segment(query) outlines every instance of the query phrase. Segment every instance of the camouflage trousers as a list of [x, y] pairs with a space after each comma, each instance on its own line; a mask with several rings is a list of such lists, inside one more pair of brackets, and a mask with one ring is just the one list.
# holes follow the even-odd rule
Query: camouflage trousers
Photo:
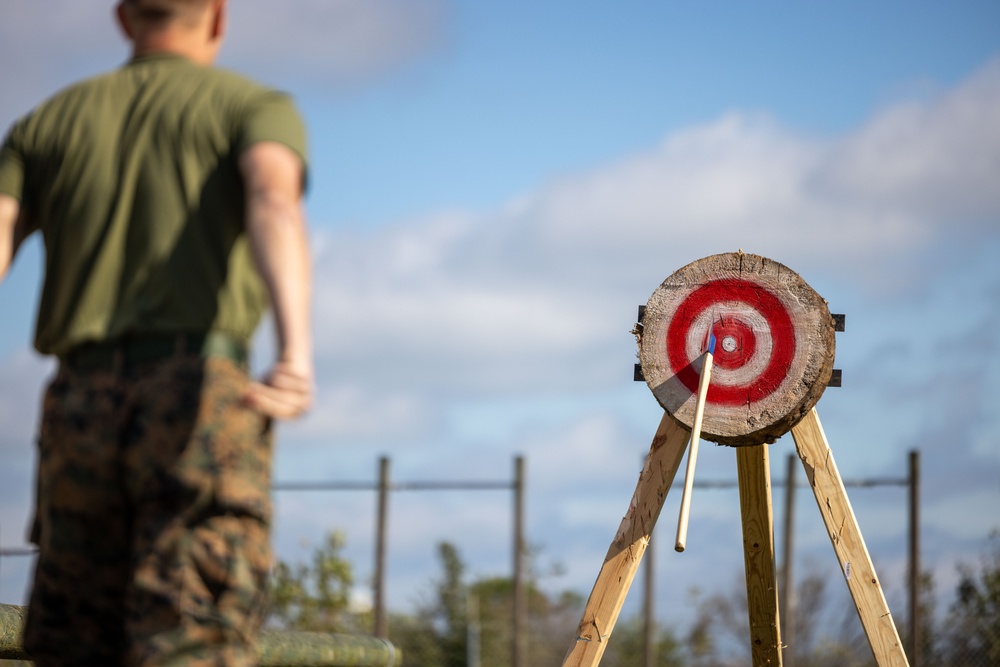
[[255, 664], [254, 638], [262, 620], [271, 558], [269, 539], [271, 512], [269, 493], [272, 444], [269, 420], [242, 404], [241, 395], [248, 381], [245, 371], [227, 358], [179, 356], [129, 369], [78, 371], [62, 366], [45, 393], [39, 448], [36, 509], [32, 538], [39, 548], [24, 639], [26, 649], [37, 665], [238, 666]]

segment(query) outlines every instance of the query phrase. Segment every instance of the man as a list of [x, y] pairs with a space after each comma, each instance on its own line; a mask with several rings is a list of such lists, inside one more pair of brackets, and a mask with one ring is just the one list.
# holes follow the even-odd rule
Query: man
[[[253, 665], [254, 637], [261, 621], [265, 580], [269, 567], [271, 418], [294, 418], [308, 409], [313, 398], [312, 346], [309, 330], [310, 270], [301, 198], [305, 175], [305, 131], [290, 99], [235, 75], [212, 68], [225, 30], [227, 0], [121, 0], [116, 14], [133, 47], [133, 58], [121, 68], [65, 89], [14, 124], [0, 150], [0, 281], [6, 273], [22, 240], [37, 229], [45, 237], [45, 276], [35, 335], [36, 349], [59, 357], [59, 370], [46, 390], [40, 433], [34, 540], [39, 548], [25, 636], [25, 647], [38, 665]], [[279, 357], [261, 382], [251, 382], [246, 375], [248, 343], [269, 301], [276, 325]]]

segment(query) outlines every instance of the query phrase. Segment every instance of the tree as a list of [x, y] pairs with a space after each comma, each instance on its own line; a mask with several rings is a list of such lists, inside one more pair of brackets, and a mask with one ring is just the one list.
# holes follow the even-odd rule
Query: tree
[[351, 565], [341, 555], [344, 544], [344, 536], [338, 532], [328, 533], [322, 544], [314, 550], [310, 564], [289, 565], [283, 561], [277, 562], [272, 580], [272, 594], [269, 623], [283, 629], [309, 631], [338, 632], [358, 632], [360, 619], [349, 611], [351, 591], [354, 582]]
[[[528, 623], [524, 627], [529, 664], [547, 665], [560, 664], [567, 650], [583, 607], [583, 598], [575, 592], [565, 591], [551, 597], [540, 590], [534, 581], [528, 581], [526, 585]], [[478, 580], [471, 585], [469, 598], [476, 612], [475, 623], [479, 627], [481, 667], [504, 666], [511, 664], [513, 596], [514, 590], [512, 578], [507, 577], [491, 577]]]
[[437, 548], [442, 570], [442, 577], [435, 581], [433, 591], [429, 599], [417, 605], [415, 615], [393, 615], [390, 624], [390, 639], [402, 652], [405, 666], [464, 667], [467, 663], [467, 639], [468, 625], [466, 609], [467, 587], [463, 580], [464, 567], [457, 549], [451, 543], [441, 542]]
[[948, 629], [945, 651], [949, 665], [959, 666], [1000, 665], [1000, 532], [994, 531], [990, 536], [987, 551], [978, 570], [964, 565], [959, 568], [961, 578], [956, 590], [956, 600], [951, 608], [946, 625]]
[[468, 590], [463, 581], [465, 567], [455, 546], [445, 541], [437, 546], [443, 569], [443, 578], [438, 585], [438, 602], [436, 613], [443, 625], [440, 640], [444, 667], [466, 667], [468, 654], [468, 625], [467, 600]]
[[[923, 570], [919, 579], [917, 620], [919, 624], [919, 644], [916, 649], [920, 656], [920, 665], [937, 666], [946, 664], [945, 659], [941, 652], [944, 640], [944, 636], [936, 611], [938, 607], [935, 580], [932, 572], [928, 570]], [[908, 656], [913, 639], [910, 635], [910, 623], [899, 628], [903, 643], [907, 648]], [[910, 655], [910, 662], [916, 662], [914, 658]]]
[[[510, 577], [486, 577], [470, 582], [465, 581], [465, 568], [457, 548], [446, 542], [437, 547], [443, 575], [434, 581], [434, 591], [413, 616], [393, 618], [390, 640], [402, 650], [406, 666], [464, 667], [475, 664], [481, 667], [504, 667], [510, 664], [512, 639], [513, 583]], [[535, 569], [529, 566], [525, 569], [529, 574], [526, 590], [529, 621], [526, 626], [529, 663], [538, 665], [559, 664], [564, 656], [582, 610], [583, 600], [580, 595], [567, 591], [551, 597], [541, 591], [534, 580], [537, 575]]]
[[403, 654], [403, 667], [436, 667], [444, 664], [443, 651], [439, 639], [438, 630], [428, 616], [419, 612], [415, 614], [390, 614], [390, 641]]
[[[602, 667], [634, 667], [645, 664], [645, 622], [641, 615], [637, 614], [616, 624], [607, 649], [601, 663]], [[669, 629], [657, 628], [655, 635], [654, 648], [655, 653], [654, 664], [660, 667], [682, 667], [688, 663], [684, 661], [679, 641]]]
[[[836, 593], [832, 597], [826, 584], [829, 579], [816, 568], [797, 582], [797, 597], [794, 611], [795, 631], [794, 646], [786, 646], [782, 651], [787, 656], [794, 651], [795, 664], [813, 667], [867, 667], [873, 663], [873, 657], [855, 608], [852, 604], [841, 604]], [[727, 667], [748, 664], [750, 659], [749, 628], [745, 578], [742, 574], [735, 578], [730, 590], [703, 597], [696, 591], [691, 592], [695, 617], [684, 643], [690, 660], [687, 664], [699, 667]]]

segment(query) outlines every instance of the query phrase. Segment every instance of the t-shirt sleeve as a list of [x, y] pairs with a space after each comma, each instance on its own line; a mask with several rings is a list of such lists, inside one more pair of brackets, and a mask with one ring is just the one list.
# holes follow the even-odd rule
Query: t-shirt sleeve
[[260, 96], [247, 115], [237, 147], [239, 154], [253, 144], [266, 141], [277, 142], [287, 146], [301, 158], [303, 166], [304, 187], [308, 180], [308, 156], [306, 130], [300, 114], [291, 98], [285, 94], [277, 92], [270, 92]]
[[19, 142], [22, 132], [20, 123], [13, 127], [4, 139], [3, 143], [0, 147], [0, 193], [12, 196], [20, 202], [23, 201], [24, 173], [25, 167], [22, 149]]

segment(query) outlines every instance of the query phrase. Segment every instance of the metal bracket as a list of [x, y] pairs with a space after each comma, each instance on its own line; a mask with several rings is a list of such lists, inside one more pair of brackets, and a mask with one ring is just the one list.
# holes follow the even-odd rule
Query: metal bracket
[[[639, 305], [637, 309], [637, 322], [635, 331], [640, 332], [642, 330], [646, 307], [645, 305]], [[644, 382], [645, 380], [641, 365], [642, 364], [637, 363], [634, 366], [634, 375], [633, 380], [637, 382]]]
[[[846, 314], [831, 314], [833, 319], [835, 332], [844, 332], [846, 327]], [[833, 369], [832, 374], [827, 386], [830, 387], [842, 387], [842, 369]]]

